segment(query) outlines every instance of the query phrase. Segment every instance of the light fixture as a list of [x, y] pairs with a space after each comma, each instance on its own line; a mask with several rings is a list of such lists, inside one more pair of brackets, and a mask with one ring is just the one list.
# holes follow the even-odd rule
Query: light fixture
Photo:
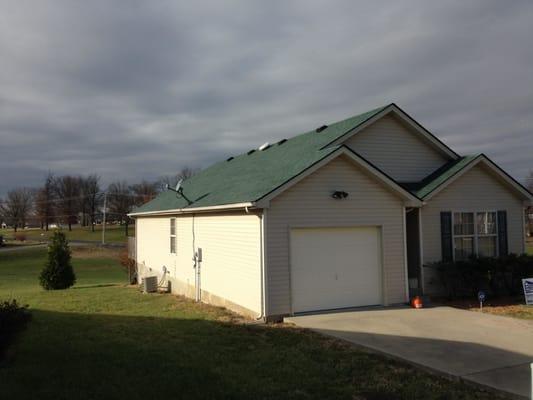
[[331, 197], [335, 199], [340, 200], [344, 199], [348, 197], [348, 193], [344, 191], [334, 191], [331, 195]]

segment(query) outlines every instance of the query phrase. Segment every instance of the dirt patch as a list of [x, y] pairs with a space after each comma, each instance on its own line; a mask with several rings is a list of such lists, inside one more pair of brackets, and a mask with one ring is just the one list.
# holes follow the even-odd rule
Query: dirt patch
[[[533, 319], [533, 306], [529, 306], [525, 305], [523, 296], [515, 296], [513, 297], [506, 297], [485, 301], [483, 305], [483, 312], [502, 316], [506, 316], [525, 319]], [[435, 304], [444, 305], [472, 311], [481, 312], [479, 302], [471, 299], [463, 299], [461, 300], [447, 301], [443, 300], [439, 301], [434, 301]]]

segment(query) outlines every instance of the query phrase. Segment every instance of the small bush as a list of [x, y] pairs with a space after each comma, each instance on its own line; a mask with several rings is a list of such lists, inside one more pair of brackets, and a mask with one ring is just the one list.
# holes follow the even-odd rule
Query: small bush
[[22, 242], [26, 241], [27, 239], [27, 235], [25, 233], [21, 232], [16, 232], [14, 236], [15, 240]]
[[0, 302], [0, 359], [2, 358], [9, 344], [17, 333], [21, 331], [25, 327], [31, 316], [27, 309], [27, 306], [20, 306], [14, 298], [13, 300]]
[[120, 252], [119, 257], [119, 261], [120, 263], [124, 268], [128, 274], [129, 283], [134, 284], [136, 280], [136, 273], [135, 260], [130, 258], [127, 249], [125, 249]]
[[40, 275], [40, 283], [43, 288], [47, 290], [52, 290], [65, 289], [70, 287], [75, 283], [76, 279], [71, 263], [71, 254], [69, 246], [65, 236], [62, 232], [56, 230], [52, 238], [52, 242], [48, 247], [48, 258], [44, 268]]

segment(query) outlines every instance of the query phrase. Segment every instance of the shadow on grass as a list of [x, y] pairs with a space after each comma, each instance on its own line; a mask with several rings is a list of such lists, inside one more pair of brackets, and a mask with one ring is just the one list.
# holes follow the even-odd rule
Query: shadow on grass
[[122, 286], [121, 285], [116, 283], [112, 283], [110, 284], [102, 284], [88, 285], [74, 286], [70, 289], [78, 290], [79, 289], [84, 289], [101, 288], [118, 286]]
[[313, 333], [292, 328], [240, 325], [215, 320], [53, 312], [33, 309], [33, 322], [15, 345], [15, 357], [9, 366], [0, 370], [0, 392], [5, 398], [76, 399], [114, 398], [121, 399], [171, 398], [182, 399], [370, 399], [488, 399], [492, 396], [463, 385], [432, 376], [395, 361], [354, 349], [344, 344]]

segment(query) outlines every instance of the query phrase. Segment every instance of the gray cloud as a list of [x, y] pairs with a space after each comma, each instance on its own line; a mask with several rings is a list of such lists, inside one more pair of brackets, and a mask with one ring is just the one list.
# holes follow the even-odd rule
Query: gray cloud
[[428, 2], [424, 1], [364, 3], [350, 1], [250, 2], [99, 1], [84, 2], [60, 1], [0, 0], [0, 172], [0, 196], [14, 186], [39, 184], [49, 169], [58, 174], [98, 172], [106, 183], [119, 178], [133, 182], [174, 172], [184, 165], [203, 167], [227, 156], [343, 118], [394, 101], [460, 153], [484, 152], [521, 180], [533, 166], [532, 152], [533, 102], [533, 49], [530, 44], [533, 33], [533, 4], [528, 1], [464, 1]]

